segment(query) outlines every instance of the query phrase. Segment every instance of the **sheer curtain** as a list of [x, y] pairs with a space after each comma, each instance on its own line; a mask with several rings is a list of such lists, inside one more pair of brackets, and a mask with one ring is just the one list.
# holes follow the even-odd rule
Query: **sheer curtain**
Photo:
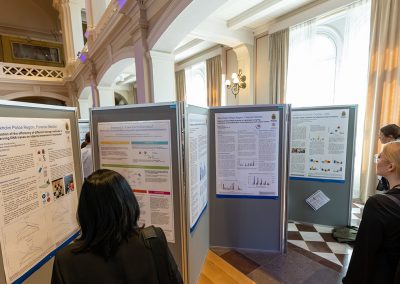
[[371, 0], [371, 28], [369, 82], [366, 108], [362, 167], [361, 188], [361, 199], [365, 202], [369, 195], [374, 194], [377, 181], [373, 156], [378, 150], [378, 143], [377, 143], [379, 128], [385, 124], [392, 123], [400, 124], [400, 33], [400, 0]]
[[[359, 197], [360, 189], [361, 164], [362, 150], [364, 139], [363, 134], [365, 115], [368, 80], [370, 18], [370, 0], [361, 0], [322, 17], [301, 24], [290, 29], [289, 42], [289, 57], [287, 91], [287, 102], [297, 106], [339, 105], [358, 104], [357, 130], [355, 155], [355, 165], [353, 171], [353, 197]], [[332, 48], [332, 53], [326, 51]]]
[[304, 96], [315, 97], [314, 82], [315, 79], [314, 74], [314, 69], [313, 65], [314, 59], [312, 49], [314, 48], [313, 44], [316, 34], [316, 19], [300, 24], [294, 27], [290, 28], [289, 43], [288, 69], [287, 82], [287, 91], [286, 98], [290, 100], [288, 102], [296, 106], [306, 106], [305, 103]]
[[363, 0], [347, 6], [345, 10], [345, 24], [343, 38], [343, 46], [339, 60], [337, 70], [337, 80], [334, 100], [334, 104], [338, 105], [345, 104], [358, 104], [357, 125], [357, 129], [353, 176], [353, 197], [358, 198], [363, 190], [360, 183], [362, 158], [362, 151], [364, 139], [364, 131], [365, 112], [368, 84], [369, 41], [370, 39], [370, 1]]

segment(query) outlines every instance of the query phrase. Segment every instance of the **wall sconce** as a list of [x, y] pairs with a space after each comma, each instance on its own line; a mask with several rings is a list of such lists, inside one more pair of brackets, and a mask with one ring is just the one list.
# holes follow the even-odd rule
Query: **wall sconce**
[[230, 80], [226, 80], [225, 83], [226, 87], [229, 89], [231, 89], [232, 93], [235, 97], [235, 100], [240, 90], [246, 88], [246, 76], [241, 74], [243, 73], [242, 72], [240, 68], [238, 73], [232, 73], [232, 83]]

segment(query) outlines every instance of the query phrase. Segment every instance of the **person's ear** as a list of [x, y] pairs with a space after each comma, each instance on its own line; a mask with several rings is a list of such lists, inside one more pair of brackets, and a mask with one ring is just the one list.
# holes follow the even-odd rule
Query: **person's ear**
[[396, 165], [395, 167], [394, 163], [390, 162], [389, 164], [388, 162], [388, 170], [389, 172], [393, 172], [396, 171]]

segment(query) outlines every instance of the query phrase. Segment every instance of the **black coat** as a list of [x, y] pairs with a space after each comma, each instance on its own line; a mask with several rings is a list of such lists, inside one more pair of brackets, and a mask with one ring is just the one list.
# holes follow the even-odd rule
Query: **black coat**
[[343, 283], [360, 284], [374, 283], [385, 284], [394, 283], [394, 276], [400, 257], [400, 206], [384, 195], [388, 194], [400, 199], [400, 188], [396, 187], [383, 194], [378, 194], [369, 198], [366, 203], [349, 266], [346, 277], [343, 279]]
[[88, 284], [92, 283], [101, 284], [110, 284], [145, 283], [147, 284], [158, 283], [157, 274], [151, 252], [135, 234], [127, 241], [122, 243], [114, 256], [107, 260], [101, 256], [96, 255], [90, 252], [76, 254], [70, 251], [77, 245], [72, 244], [64, 248], [56, 254], [53, 267], [52, 284]]

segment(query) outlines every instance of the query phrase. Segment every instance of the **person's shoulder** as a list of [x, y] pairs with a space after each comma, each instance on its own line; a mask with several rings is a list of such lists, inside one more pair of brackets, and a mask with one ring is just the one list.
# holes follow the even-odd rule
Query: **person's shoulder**
[[370, 197], [367, 201], [365, 205], [365, 209], [369, 208], [373, 208], [379, 210], [384, 210], [385, 212], [388, 210], [397, 209], [395, 210], [399, 209], [399, 206], [392, 200], [388, 197], [388, 193], [384, 193], [380, 194], [377, 194], [373, 196]]
[[74, 242], [60, 249], [56, 254], [56, 258], [60, 260], [64, 260], [69, 259], [75, 255], [77, 254], [72, 251], [77, 248], [78, 244], [77, 242]]
[[374, 210], [382, 208], [387, 206], [389, 200], [388, 199], [384, 194], [377, 194], [368, 198], [368, 199], [365, 205], [364, 210], [374, 209], [372, 210]]

